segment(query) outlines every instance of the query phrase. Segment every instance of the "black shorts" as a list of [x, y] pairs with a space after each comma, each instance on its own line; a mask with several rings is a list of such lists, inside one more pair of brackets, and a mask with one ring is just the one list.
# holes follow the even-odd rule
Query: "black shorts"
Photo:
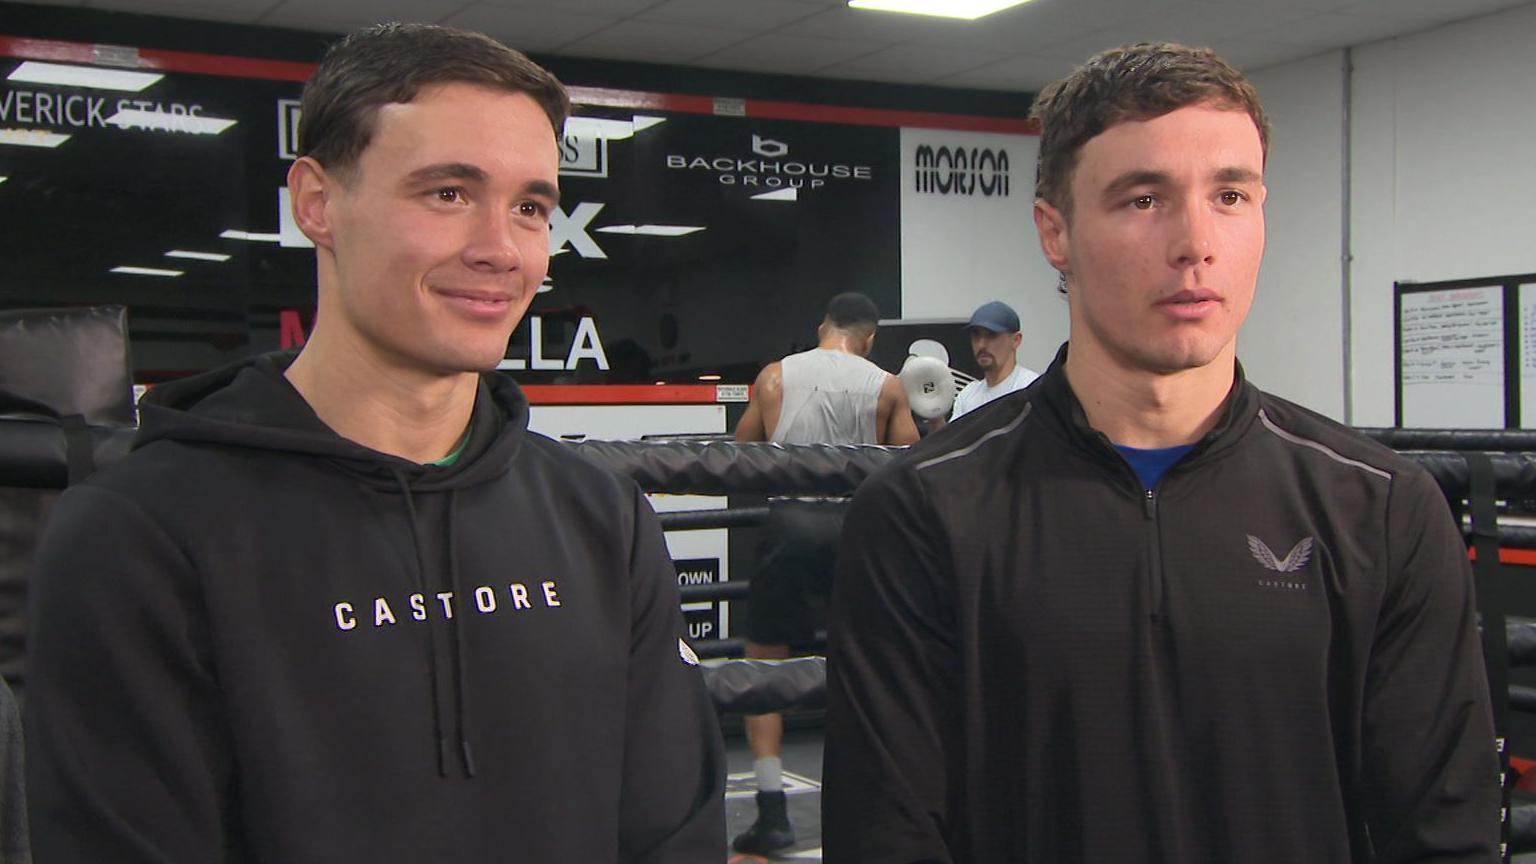
[[758, 548], [757, 569], [751, 579], [745, 618], [745, 635], [751, 642], [767, 645], [808, 645], [813, 641], [816, 630], [825, 623], [825, 616], [847, 504], [843, 501], [803, 501], [791, 499], [776, 499], [769, 502], [770, 513]]

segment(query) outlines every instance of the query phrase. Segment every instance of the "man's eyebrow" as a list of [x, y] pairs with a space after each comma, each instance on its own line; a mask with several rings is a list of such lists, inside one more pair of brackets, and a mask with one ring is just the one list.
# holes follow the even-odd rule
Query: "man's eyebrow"
[[1167, 172], [1151, 170], [1132, 170], [1122, 174], [1112, 181], [1105, 189], [1103, 194], [1106, 199], [1116, 198], [1135, 187], [1164, 185], [1170, 183], [1172, 178]]
[[555, 204], [559, 203], [561, 195], [559, 188], [554, 184], [550, 182], [542, 180], [535, 180], [528, 183], [526, 189], [528, 194], [540, 195], [548, 198]]
[[1262, 175], [1248, 168], [1236, 167], [1227, 167], [1216, 172], [1214, 178], [1217, 182], [1228, 183], [1262, 183]]
[[484, 183], [488, 178], [488, 174], [477, 166], [466, 163], [441, 163], [423, 167], [411, 172], [406, 178], [405, 182], [410, 185], [434, 182], [445, 180], [466, 180]]

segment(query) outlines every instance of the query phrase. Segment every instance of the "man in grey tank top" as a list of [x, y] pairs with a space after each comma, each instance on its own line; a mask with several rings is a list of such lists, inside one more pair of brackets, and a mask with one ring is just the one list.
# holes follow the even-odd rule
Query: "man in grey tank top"
[[767, 365], [756, 378], [749, 405], [737, 428], [736, 440], [802, 444], [880, 443], [901, 445], [915, 443], [919, 438], [901, 381], [866, 359], [873, 346], [879, 315], [874, 303], [864, 294], [848, 292], [833, 297], [818, 330], [818, 346]]
[[[866, 359], [874, 343], [879, 314], [873, 302], [863, 294], [848, 292], [832, 298], [818, 330], [818, 346], [767, 365], [756, 379], [749, 405], [736, 430], [736, 440], [800, 444], [912, 444], [920, 438], [901, 381]], [[747, 658], [780, 659], [790, 656], [792, 646], [806, 645], [814, 639], [815, 619], [811, 596], [828, 597], [844, 511], [843, 502], [773, 500], [748, 598], [746, 618]], [[745, 723], [754, 758], [759, 816], [755, 824], [732, 841], [736, 851], [766, 855], [794, 844], [782, 781], [782, 717], [776, 714], [747, 717]]]

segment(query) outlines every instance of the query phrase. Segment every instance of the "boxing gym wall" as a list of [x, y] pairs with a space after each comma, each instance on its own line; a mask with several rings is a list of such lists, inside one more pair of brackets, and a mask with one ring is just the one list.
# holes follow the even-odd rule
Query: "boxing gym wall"
[[[964, 318], [976, 296], [1021, 302], [1027, 289], [1057, 309], [1048, 278], [1020, 280], [1021, 267], [1046, 268], [1029, 243], [1035, 138], [1024, 118], [1029, 96], [878, 86], [824, 88], [840, 105], [768, 97], [810, 93], [761, 76], [623, 69], [544, 58], [571, 87], [576, 111], [562, 138], [562, 202], [552, 221], [550, 275], [510, 343], [503, 365], [528, 384], [697, 383], [700, 375], [729, 384], [749, 384], [762, 364], [810, 345], [825, 301], [838, 291], [859, 290], [875, 299], [885, 319], [903, 318], [912, 304], [927, 317]], [[0, 4], [0, 126], [10, 130], [0, 153], [1, 256], [0, 305], [11, 308], [110, 303], [128, 306], [136, 381], [151, 384], [259, 352], [302, 344], [314, 317], [313, 251], [290, 217], [283, 186], [296, 148], [302, 80], [327, 39], [307, 34]], [[99, 63], [112, 54], [135, 90], [46, 81], [37, 64]], [[1065, 327], [1038, 344], [1041, 367]]]
[[[875, 299], [885, 318], [949, 319], [957, 336], [951, 364], [975, 375], [959, 324], [975, 304], [998, 297], [1058, 319], [1022, 358], [1042, 369], [1065, 332], [1065, 311], [1040, 253], [1028, 242], [1036, 139], [1025, 119], [1029, 95], [815, 81], [542, 57], [571, 88], [576, 110], [561, 139], [562, 202], [551, 223], [551, 271], [501, 364], [530, 389], [533, 429], [555, 437], [636, 438], [648, 435], [721, 435], [731, 428], [761, 365], [812, 344], [825, 301], [839, 291], [860, 290]], [[330, 38], [312, 34], [0, 2], [0, 178], [1, 309], [116, 304], [127, 307], [134, 381], [148, 386], [267, 350], [302, 346], [314, 316], [314, 250], [292, 222], [283, 184], [296, 150], [302, 82]], [[682, 584], [715, 585], [752, 568], [753, 527], [740, 526], [731, 544], [724, 528], [669, 533]], [[690, 635], [699, 640], [731, 636], [729, 599], [713, 596], [684, 604]], [[50, 82], [45, 65], [128, 72], [113, 90], [95, 81]], [[724, 508], [725, 497], [670, 495], [651, 499], [659, 511]], [[892, 342], [878, 358], [894, 371], [907, 352]]]

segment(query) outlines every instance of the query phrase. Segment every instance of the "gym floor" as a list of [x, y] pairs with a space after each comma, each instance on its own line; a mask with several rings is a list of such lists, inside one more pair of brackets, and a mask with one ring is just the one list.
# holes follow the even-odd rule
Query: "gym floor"
[[[820, 822], [820, 786], [824, 735], [819, 728], [786, 729], [783, 762], [789, 814], [797, 838], [794, 846], [770, 859], [730, 852], [729, 864], [755, 864], [766, 861], [822, 861]], [[749, 827], [756, 817], [751, 753], [739, 727], [726, 735], [728, 777], [726, 799], [727, 841]], [[1536, 852], [1513, 855], [1512, 864], [1536, 864]]]
[[[822, 861], [820, 822], [820, 783], [822, 768], [823, 733], [820, 728], [792, 728], [786, 730], [783, 751], [783, 768], [789, 815], [796, 837], [794, 846], [771, 859], [731, 852], [729, 861], [735, 864], [750, 864], [767, 860], [784, 861]], [[726, 737], [728, 774], [726, 800], [727, 841], [749, 827], [756, 817], [755, 790], [751, 754], [744, 736], [738, 732]]]

